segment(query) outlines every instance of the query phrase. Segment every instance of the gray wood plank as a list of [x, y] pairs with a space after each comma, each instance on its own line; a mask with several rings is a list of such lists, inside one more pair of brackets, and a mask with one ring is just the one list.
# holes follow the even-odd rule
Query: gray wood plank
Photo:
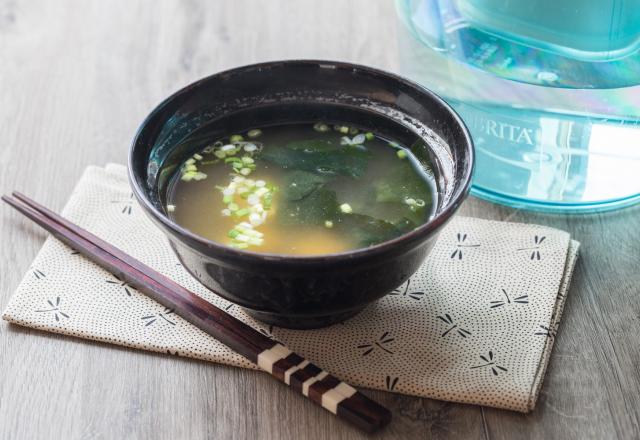
[[[224, 2], [188, 1], [0, 0], [0, 134], [0, 192], [19, 189], [54, 209], [61, 208], [86, 165], [125, 161], [128, 145], [140, 121], [164, 96], [200, 77], [240, 64], [283, 58], [324, 58], [354, 61], [389, 69], [397, 69], [396, 28], [392, 1], [237, 0]], [[0, 438], [255, 438], [272, 439], [289, 438], [352, 439], [365, 437], [264, 375], [255, 372], [88, 342], [2, 324], [0, 333]], [[370, 393], [394, 410], [395, 422], [376, 438], [640, 438], [640, 276], [637, 260], [640, 255], [640, 208], [591, 216], [551, 216], [508, 209], [470, 198], [461, 213], [485, 218], [545, 224], [570, 231], [584, 245], [537, 409], [529, 415], [377, 392]], [[0, 307], [4, 307], [46, 235], [3, 207], [0, 216]]]

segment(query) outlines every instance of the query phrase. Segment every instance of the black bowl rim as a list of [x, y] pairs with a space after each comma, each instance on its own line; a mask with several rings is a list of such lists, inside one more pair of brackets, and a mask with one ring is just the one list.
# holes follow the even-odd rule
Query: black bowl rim
[[[128, 176], [134, 193], [138, 200], [151, 215], [178, 237], [183, 236], [208, 248], [230, 256], [257, 261], [289, 261], [304, 264], [313, 264], [327, 261], [338, 262], [347, 261], [359, 257], [370, 257], [392, 251], [398, 246], [424, 240], [446, 223], [469, 193], [475, 161], [474, 145], [469, 131], [462, 119], [452, 107], [432, 91], [421, 85], [402, 76], [380, 69], [348, 62], [312, 59], [292, 59], [255, 63], [221, 71], [202, 78], [176, 91], [155, 107], [143, 121], [136, 132], [129, 150], [128, 165]], [[232, 248], [204, 238], [177, 224], [152, 204], [139, 184], [138, 179], [133, 170], [134, 153], [143, 131], [151, 120], [167, 106], [184, 95], [199, 87], [204, 83], [216, 77], [234, 74], [247, 70], [273, 67], [281, 65], [296, 65], [335, 66], [335, 68], [350, 69], [356, 73], [362, 71], [375, 75], [386, 77], [411, 88], [416, 89], [444, 108], [459, 125], [466, 142], [466, 153], [469, 159], [463, 178], [462, 184], [452, 196], [447, 206], [427, 222], [409, 232], [390, 240], [364, 248], [360, 248], [338, 253], [299, 256], [287, 254], [261, 253]]]

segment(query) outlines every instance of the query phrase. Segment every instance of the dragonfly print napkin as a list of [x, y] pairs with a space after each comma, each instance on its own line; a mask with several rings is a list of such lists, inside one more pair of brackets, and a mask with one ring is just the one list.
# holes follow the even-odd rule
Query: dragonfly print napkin
[[[91, 167], [86, 170], [63, 211], [63, 215], [168, 276], [262, 332], [278, 340], [344, 380], [358, 386], [445, 400], [492, 406], [525, 412], [533, 409], [545, 373], [577, 255], [578, 245], [567, 233], [546, 227], [455, 217], [442, 232], [434, 249], [419, 271], [410, 280], [354, 318], [326, 329], [298, 331], [266, 326], [245, 315], [241, 309], [205, 289], [181, 267], [161, 232], [148, 220], [131, 195], [124, 166], [110, 164], [105, 168]], [[137, 348], [249, 368], [257, 368], [203, 332], [53, 238], [49, 236], [4, 312], [4, 320], [29, 327]]]

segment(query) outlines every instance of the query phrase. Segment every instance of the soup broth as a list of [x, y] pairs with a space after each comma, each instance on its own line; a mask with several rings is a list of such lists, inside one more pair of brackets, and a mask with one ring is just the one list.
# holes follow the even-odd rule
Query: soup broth
[[335, 253], [371, 246], [399, 236], [426, 222], [432, 216], [436, 194], [432, 172], [424, 163], [420, 163], [407, 147], [360, 128], [339, 124], [316, 122], [263, 126], [219, 139], [212, 139], [180, 165], [167, 186], [166, 201], [168, 215], [180, 225], [203, 237], [231, 247], [256, 252], [292, 255], [313, 255]]

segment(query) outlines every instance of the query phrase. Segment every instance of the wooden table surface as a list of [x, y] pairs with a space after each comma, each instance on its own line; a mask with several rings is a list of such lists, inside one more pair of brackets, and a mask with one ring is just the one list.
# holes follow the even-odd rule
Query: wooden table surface
[[[320, 58], [353, 61], [397, 70], [396, 27], [393, 2], [380, 0], [176, 1], [0, 0], [0, 187], [2, 194], [17, 188], [56, 210], [61, 208], [86, 165], [125, 162], [129, 142], [144, 116], [169, 93], [203, 76], [234, 66], [273, 59]], [[34, 331], [2, 323], [0, 327], [0, 438], [27, 439], [128, 438], [353, 439], [365, 436], [264, 374], [180, 358], [158, 355]], [[471, 198], [464, 205], [461, 213], [478, 217], [544, 224], [569, 231], [583, 245], [564, 315], [536, 410], [527, 415], [499, 410], [377, 392], [368, 392], [393, 410], [395, 421], [377, 438], [537, 438], [541, 439], [640, 438], [640, 207], [607, 214], [574, 217], [536, 214], [504, 208]], [[46, 236], [4, 206], [0, 213], [0, 305], [3, 309]]]

